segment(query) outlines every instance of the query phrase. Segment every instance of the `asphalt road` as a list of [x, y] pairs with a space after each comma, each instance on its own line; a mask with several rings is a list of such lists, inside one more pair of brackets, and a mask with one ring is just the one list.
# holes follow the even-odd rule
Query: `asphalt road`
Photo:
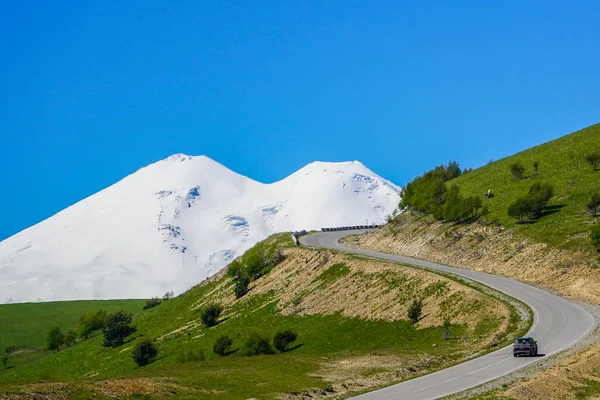
[[465, 277], [482, 283], [524, 302], [534, 311], [534, 322], [528, 334], [538, 341], [540, 355], [536, 357], [512, 357], [512, 345], [480, 357], [446, 369], [356, 397], [358, 399], [380, 400], [397, 399], [434, 399], [462, 391], [482, 384], [541, 360], [545, 356], [556, 353], [569, 347], [592, 332], [596, 325], [596, 321], [590, 313], [577, 304], [545, 291], [520, 282], [503, 277], [464, 269], [454, 268], [412, 258], [371, 251], [343, 247], [337, 242], [341, 237], [367, 232], [359, 231], [326, 232], [309, 235], [300, 238], [302, 245], [337, 250], [349, 253], [360, 254], [385, 260], [395, 261], [446, 272]]

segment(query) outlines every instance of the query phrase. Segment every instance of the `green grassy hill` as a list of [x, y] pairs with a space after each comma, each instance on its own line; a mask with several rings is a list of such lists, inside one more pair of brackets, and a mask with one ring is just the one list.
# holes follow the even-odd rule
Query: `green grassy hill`
[[99, 300], [95, 301], [69, 301], [34, 303], [10, 304], [0, 305], [0, 351], [3, 351], [5, 346], [14, 345], [19, 350], [44, 349], [46, 342], [46, 335], [50, 327], [57, 325], [66, 331], [77, 326], [79, 316], [101, 309], [112, 312], [122, 309], [128, 312], [141, 313], [145, 300]]
[[[586, 161], [585, 157], [600, 146], [600, 123], [587, 128], [503, 159], [494, 162], [449, 181], [448, 186], [456, 182], [464, 195], [475, 195], [483, 198], [488, 189], [492, 190], [494, 197], [483, 201], [488, 206], [490, 213], [484, 219], [498, 222], [507, 227], [516, 228], [519, 233], [540, 242], [546, 243], [559, 248], [593, 250], [589, 243], [589, 233], [594, 222], [593, 218], [585, 212], [587, 204], [590, 200], [593, 193], [600, 193], [600, 171], [594, 171]], [[507, 215], [508, 206], [519, 197], [526, 195], [531, 185], [536, 182], [549, 183], [554, 186], [554, 195], [544, 216], [532, 223], [520, 224]], [[525, 179], [513, 180], [510, 170], [510, 165], [516, 162], [522, 162], [526, 166]], [[539, 173], [535, 176], [533, 162], [539, 162]]]
[[[352, 382], [354, 391], [404, 379], [447, 366], [476, 351], [489, 351], [527, 328], [525, 323], [496, 300], [441, 276], [395, 265], [382, 264], [328, 252], [288, 248], [285, 260], [266, 275], [253, 282], [248, 293], [236, 301], [233, 292], [233, 280], [224, 274], [204, 282], [178, 297], [167, 301], [134, 317], [137, 330], [122, 346], [113, 349], [101, 346], [103, 338], [99, 335], [53, 354], [0, 371], [0, 394], [44, 393], [48, 391], [71, 398], [221, 398], [225, 399], [280, 398], [283, 393], [324, 390], [339, 382]], [[256, 334], [272, 338], [275, 331], [291, 328], [299, 337], [289, 351], [282, 354], [243, 356], [246, 340]], [[158, 358], [147, 366], [137, 367], [131, 357], [131, 349], [144, 338], [152, 339], [159, 348]], [[210, 302], [218, 302], [225, 307], [220, 324], [209, 329], [200, 322], [200, 311]], [[406, 308], [416, 296], [424, 299], [427, 318], [417, 326], [407, 320]], [[444, 330], [438, 315], [441, 311], [452, 317], [451, 336], [458, 339], [468, 332], [476, 341], [443, 340]], [[221, 357], [213, 353], [212, 348], [217, 338], [225, 334], [233, 339], [232, 355]], [[288, 233], [270, 240], [284, 247], [289, 245]], [[378, 319], [367, 319], [359, 315], [389, 315]], [[328, 311], [323, 305], [342, 305]]]

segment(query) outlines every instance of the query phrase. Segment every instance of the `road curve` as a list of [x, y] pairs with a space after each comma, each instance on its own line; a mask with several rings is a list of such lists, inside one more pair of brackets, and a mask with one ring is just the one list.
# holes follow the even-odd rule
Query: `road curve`
[[480, 282], [506, 294], [522, 301], [532, 309], [534, 314], [534, 322], [528, 334], [537, 340], [541, 356], [515, 358], [512, 354], [512, 345], [480, 357], [446, 369], [356, 397], [357, 399], [380, 400], [403, 399], [434, 399], [469, 389], [502, 376], [536, 362], [547, 356], [568, 348], [592, 332], [597, 323], [589, 312], [577, 304], [545, 291], [511, 279], [486, 273], [451, 267], [412, 258], [365, 250], [343, 247], [337, 242], [343, 237], [367, 232], [364, 230], [357, 231], [323, 232], [301, 237], [300, 242], [306, 246], [325, 248], [373, 257], [385, 260], [410, 264], [434, 270], [447, 272]]

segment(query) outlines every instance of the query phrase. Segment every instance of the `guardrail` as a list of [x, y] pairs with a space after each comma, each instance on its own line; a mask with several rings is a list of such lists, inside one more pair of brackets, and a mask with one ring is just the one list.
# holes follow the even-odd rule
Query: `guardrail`
[[298, 239], [299, 237], [307, 234], [307, 231], [305, 230], [301, 230], [303, 231], [297, 231], [292, 233], [292, 239], [296, 247], [300, 246], [298, 245], [300, 244]]
[[367, 229], [375, 229], [380, 227], [384, 225], [378, 224], [371, 224], [373, 225], [368, 225], [348, 226], [343, 227], [325, 228], [321, 228], [321, 231], [325, 232], [338, 231], [354, 230]]

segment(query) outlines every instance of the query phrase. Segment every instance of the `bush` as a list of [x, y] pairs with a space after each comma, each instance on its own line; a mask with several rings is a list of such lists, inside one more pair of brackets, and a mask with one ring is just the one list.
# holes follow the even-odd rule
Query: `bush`
[[8, 356], [9, 355], [13, 354], [16, 350], [16, 345], [9, 345], [5, 347], [5, 352]]
[[163, 296], [163, 300], [165, 300], [166, 301], [171, 299], [174, 298], [174, 292], [172, 291], [168, 292], [166, 292]]
[[208, 327], [212, 327], [217, 325], [218, 319], [224, 308], [220, 305], [215, 303], [209, 305], [201, 311], [201, 322]]
[[594, 171], [597, 171], [600, 167], [600, 147], [593, 152], [587, 156], [586, 155], [586, 160], [592, 167]]
[[275, 352], [269, 341], [269, 339], [265, 337], [258, 334], [252, 334], [246, 341], [244, 344], [242, 354], [246, 356], [254, 356], [264, 354], [274, 354]]
[[592, 230], [591, 235], [591, 241], [593, 246], [599, 251], [600, 251], [600, 225], [599, 225]]
[[234, 292], [236, 298], [240, 298], [246, 294], [247, 293], [250, 280], [247, 276], [243, 275], [238, 277], [235, 281]]
[[525, 166], [520, 162], [516, 162], [510, 165], [510, 169], [513, 179], [522, 179], [524, 178]]
[[422, 300], [418, 300], [414, 299], [408, 310], [408, 317], [413, 323], [417, 323], [419, 321], [422, 311]]
[[283, 330], [285, 331], [280, 331], [276, 333], [273, 340], [273, 344], [276, 349], [282, 354], [292, 342], [293, 343], [297, 338], [297, 334], [290, 330]]
[[126, 312], [121, 310], [108, 317], [108, 320], [103, 332], [104, 338], [105, 340], [103, 344], [104, 347], [116, 347], [120, 346], [124, 343], [124, 339], [136, 331], [136, 328], [131, 324], [132, 320], [132, 314]]
[[229, 336], [225, 335], [221, 335], [216, 341], [213, 346], [213, 352], [218, 355], [221, 356], [226, 356], [229, 352], [233, 343], [232, 339]]
[[46, 349], [48, 350], [59, 351], [60, 347], [64, 342], [64, 335], [61, 330], [59, 326], [55, 326], [50, 328], [47, 335], [47, 344]]
[[444, 197], [445, 202], [444, 209], [444, 220], [464, 223], [477, 218], [479, 210], [482, 208], [482, 200], [479, 198], [474, 196], [470, 197], [463, 197], [459, 192], [459, 188], [457, 185], [453, 185], [446, 193]]
[[235, 260], [229, 264], [227, 271], [227, 275], [233, 278], [237, 278], [241, 276], [245, 275], [245, 268], [243, 264], [239, 261]]
[[70, 329], [66, 334], [65, 333], [64, 342], [67, 347], [69, 347], [75, 344], [76, 343], [77, 333], [75, 330], [76, 329]]
[[149, 299], [144, 303], [143, 310], [146, 310], [157, 306], [161, 304], [161, 300], [156, 297]]
[[93, 312], [89, 314], [83, 315], [79, 318], [79, 326], [78, 328], [80, 337], [86, 339], [90, 337], [96, 332], [102, 329], [105, 327], [108, 315], [106, 311], [102, 310], [98, 310], [100, 311]]
[[507, 211], [508, 215], [516, 219], [520, 222], [524, 222], [530, 219], [538, 218], [542, 216], [543, 209], [546, 207], [548, 202], [553, 195], [553, 185], [547, 184], [536, 183], [531, 186], [527, 196], [519, 198], [509, 206]]
[[537, 176], [539, 172], [539, 163], [538, 161], [534, 161], [533, 164], [534, 176]]
[[143, 366], [148, 364], [155, 358], [158, 353], [158, 349], [152, 341], [148, 339], [144, 339], [139, 343], [135, 346], [132, 352], [132, 357], [138, 366]]
[[597, 214], [600, 209], [600, 194], [594, 194], [591, 199], [587, 206], [588, 211], [592, 217], [596, 217]]
[[521, 198], [518, 198], [514, 203], [510, 204], [507, 211], [508, 215], [516, 219], [520, 222], [525, 222], [533, 216], [535, 205], [531, 199], [525, 197]]
[[178, 361], [178, 362], [183, 363], [191, 362], [204, 361], [205, 359], [205, 355], [203, 350], [201, 349], [188, 349], [180, 351], [180, 352], [177, 357]]

